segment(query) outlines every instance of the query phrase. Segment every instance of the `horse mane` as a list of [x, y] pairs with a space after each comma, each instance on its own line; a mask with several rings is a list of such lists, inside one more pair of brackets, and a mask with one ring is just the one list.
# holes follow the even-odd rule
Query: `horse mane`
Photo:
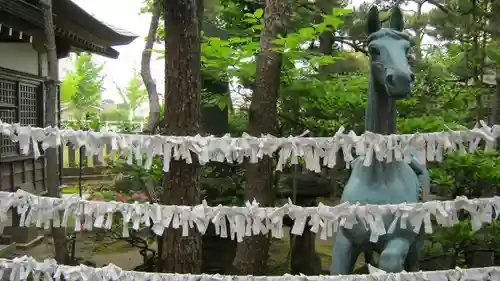
[[401, 32], [394, 29], [388, 28], [382, 28], [382, 29], [367, 36], [366, 41], [367, 44], [374, 40], [379, 39], [382, 37], [386, 37], [386, 36], [390, 37], [394, 39], [399, 39], [406, 40], [413, 44], [414, 46], [414, 41], [409, 34], [405, 32]]

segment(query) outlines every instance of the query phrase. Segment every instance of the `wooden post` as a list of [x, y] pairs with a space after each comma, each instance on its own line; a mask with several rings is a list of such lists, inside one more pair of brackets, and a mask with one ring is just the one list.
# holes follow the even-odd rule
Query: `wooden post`
[[[48, 71], [48, 76], [45, 84], [47, 88], [46, 95], [46, 113], [45, 117], [46, 122], [45, 126], [57, 126], [57, 93], [58, 69], [58, 60], [56, 50], [56, 45], [53, 20], [52, 5], [52, 0], [45, 0], [43, 4], [44, 25], [45, 37], [45, 46], [47, 51]], [[67, 264], [69, 257], [66, 242], [65, 230], [62, 228], [56, 228], [52, 227], [52, 234], [54, 242], [55, 256], [56, 261], [61, 264]], [[56, 169], [51, 168], [47, 170], [47, 186], [48, 196], [55, 197], [59, 197], [59, 177]], [[57, 148], [49, 148], [46, 152], [46, 165], [49, 167], [57, 167], [58, 161]]]
[[75, 159], [76, 159], [76, 151], [73, 146], [74, 145], [68, 144], [65, 149], [67, 149], [68, 153], [68, 164], [69, 168], [73, 168], [77, 167]]

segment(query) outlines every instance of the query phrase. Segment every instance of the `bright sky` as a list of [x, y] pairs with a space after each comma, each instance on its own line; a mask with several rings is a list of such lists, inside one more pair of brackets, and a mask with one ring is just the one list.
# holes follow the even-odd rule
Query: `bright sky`
[[[122, 101], [116, 90], [115, 83], [124, 88], [133, 75], [135, 69], [140, 70], [140, 61], [145, 42], [144, 39], [147, 35], [150, 21], [150, 14], [139, 14], [140, 9], [144, 0], [71, 0], [99, 19], [141, 36], [127, 46], [120, 46], [116, 47], [120, 54], [119, 59], [110, 59], [99, 56], [95, 56], [94, 61], [99, 64], [104, 64], [103, 72], [106, 76], [104, 86], [103, 99], [112, 99], [118, 102]], [[152, 74], [157, 83], [157, 88], [160, 93], [164, 93], [164, 61], [153, 57], [151, 65]], [[61, 79], [64, 78], [65, 70], [73, 68], [67, 59], [60, 60], [61, 75]], [[154, 47], [158, 49], [163, 49], [162, 44]]]
[[[150, 14], [139, 14], [140, 9], [143, 5], [143, 0], [71, 0], [75, 3], [99, 19], [134, 33], [141, 36], [129, 45], [116, 47], [120, 54], [119, 59], [110, 59], [99, 56], [95, 56], [94, 61], [99, 64], [104, 64], [103, 72], [106, 76], [104, 86], [103, 99], [112, 99], [118, 102], [122, 101], [116, 90], [115, 83], [121, 87], [125, 87], [132, 76], [135, 69], [140, 70], [140, 61], [145, 42], [144, 39], [147, 34], [149, 28], [150, 18]], [[156, 59], [154, 53], [151, 65], [152, 74], [157, 83], [157, 89], [160, 93], [164, 93], [164, 61]], [[64, 78], [65, 70], [71, 69], [71, 65], [67, 59], [60, 60], [61, 75], [61, 79]], [[362, 3], [364, 0], [352, 0], [350, 6], [356, 6]], [[156, 45], [155, 49], [163, 49], [163, 45]], [[426, 5], [425, 10], [431, 8]]]

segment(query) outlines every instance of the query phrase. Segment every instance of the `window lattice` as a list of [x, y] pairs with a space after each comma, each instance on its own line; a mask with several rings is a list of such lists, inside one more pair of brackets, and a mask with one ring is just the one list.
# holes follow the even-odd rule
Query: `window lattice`
[[[0, 80], [0, 120], [9, 123], [20, 123], [23, 125], [40, 126], [37, 102], [38, 86], [31, 84], [19, 83], [10, 81]], [[7, 156], [17, 155], [18, 151], [18, 144], [12, 142], [7, 136], [0, 136], [0, 156], [4, 157]]]
[[39, 126], [39, 122], [37, 107], [37, 87], [33, 85], [27, 85], [21, 84], [20, 87], [20, 121], [21, 125]]
[[[8, 81], [0, 81], [0, 118], [3, 122], [12, 123], [16, 123], [16, 112], [15, 108], [16, 102], [16, 83]], [[17, 152], [17, 144], [13, 143], [9, 138], [5, 136], [1, 136], [0, 140], [1, 144], [0, 152], [2, 155], [9, 154], [13, 154]]]
[[14, 106], [16, 105], [16, 83], [8, 81], [0, 81], [0, 104], [2, 104]]
[[[2, 135], [0, 141], [1, 139], [1, 143], [0, 154], [3, 155], [8, 154], [12, 154], [17, 152], [17, 144], [12, 142], [9, 137], [5, 136]], [[3, 122], [14, 123], [16, 120], [16, 113], [14, 109], [0, 109], [0, 118]]]

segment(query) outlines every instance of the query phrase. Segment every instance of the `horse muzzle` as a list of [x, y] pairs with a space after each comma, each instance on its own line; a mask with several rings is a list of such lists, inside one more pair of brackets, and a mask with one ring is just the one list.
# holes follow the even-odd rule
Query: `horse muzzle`
[[413, 89], [414, 74], [410, 72], [411, 73], [405, 72], [393, 72], [387, 74], [385, 79], [387, 91], [390, 97], [396, 99], [404, 99], [409, 97], [411, 93], [412, 87]]

